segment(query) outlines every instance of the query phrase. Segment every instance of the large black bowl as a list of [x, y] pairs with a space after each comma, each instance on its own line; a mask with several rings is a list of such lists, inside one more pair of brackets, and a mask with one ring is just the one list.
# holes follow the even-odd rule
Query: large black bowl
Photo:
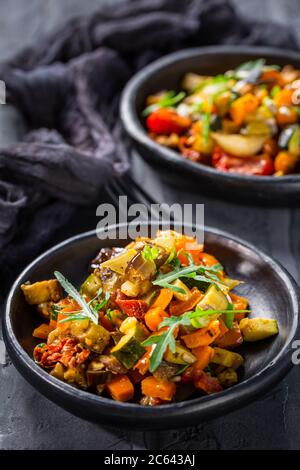
[[211, 167], [184, 159], [178, 152], [160, 145], [147, 136], [141, 116], [147, 96], [162, 89], [180, 89], [180, 83], [184, 74], [188, 72], [194, 72], [205, 75], [215, 75], [234, 68], [243, 62], [261, 57], [265, 58], [268, 64], [276, 64], [280, 65], [291, 64], [300, 68], [300, 54], [290, 51], [264, 47], [226, 46], [213, 46], [200, 48], [188, 49], [168, 55], [148, 65], [135, 75], [128, 83], [123, 92], [120, 111], [124, 127], [131, 138], [135, 147], [143, 158], [173, 184], [183, 187], [194, 188], [216, 195], [221, 195], [238, 200], [261, 201], [293, 205], [300, 203], [300, 175], [292, 175], [281, 178], [270, 176], [262, 177], [227, 173], [219, 171]]
[[[296, 283], [283, 267], [254, 247], [230, 235], [215, 229], [207, 228], [205, 232], [205, 240], [206, 250], [216, 255], [232, 277], [246, 281], [238, 289], [241, 294], [249, 297], [253, 316], [273, 317], [277, 319], [279, 326], [279, 335], [269, 340], [254, 344], [249, 343], [244, 347], [245, 365], [238, 384], [231, 388], [214, 395], [200, 397], [177, 403], [152, 408], [130, 403], [121, 403], [77, 389], [53, 377], [33, 362], [32, 355], [33, 348], [36, 342], [32, 336], [32, 331], [39, 322], [33, 309], [25, 303], [20, 285], [28, 280], [33, 282], [53, 277], [53, 270], [59, 270], [77, 285], [81, 283], [86, 275], [89, 262], [101, 247], [115, 245], [112, 240], [99, 240], [94, 232], [88, 232], [70, 239], [54, 247], [38, 258], [25, 269], [15, 282], [8, 297], [3, 323], [4, 338], [8, 352], [15, 366], [32, 385], [48, 398], [72, 413], [84, 418], [106, 424], [140, 429], [171, 428], [199, 423], [238, 408], [261, 395], [281, 379], [291, 367], [292, 344], [298, 330], [299, 292]], [[117, 245], [123, 245], [129, 241], [124, 240]]]

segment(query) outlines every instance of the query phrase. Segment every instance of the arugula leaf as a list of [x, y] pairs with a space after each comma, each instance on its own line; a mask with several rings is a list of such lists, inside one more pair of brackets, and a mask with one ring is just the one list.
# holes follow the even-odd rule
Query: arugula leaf
[[[211, 316], [218, 315], [234, 315], [234, 311], [230, 310], [215, 310], [211, 309], [207, 310], [203, 310], [198, 307], [194, 311], [186, 312], [179, 316], [172, 316], [163, 320], [160, 324], [158, 328], [169, 327], [168, 330], [161, 333], [150, 335], [142, 344], [146, 346], [156, 345], [150, 357], [150, 366], [149, 368], [150, 372], [154, 372], [160, 364], [163, 358], [165, 352], [168, 346], [173, 353], [175, 350], [176, 344], [174, 336], [174, 331], [178, 325], [191, 326], [193, 320], [207, 319]], [[248, 313], [250, 310], [238, 310], [239, 313]]]
[[79, 304], [82, 309], [82, 310], [81, 314], [92, 321], [93, 323], [98, 324], [98, 315], [90, 306], [84, 299], [77, 290], [60, 272], [56, 271], [53, 273], [65, 291]]
[[158, 258], [158, 257], [160, 253], [158, 247], [147, 245], [145, 245], [142, 252], [142, 257], [147, 261], [153, 261]]
[[159, 274], [157, 278], [151, 284], [171, 289], [178, 292], [183, 293], [183, 289], [172, 285], [171, 283], [177, 279], [182, 278], [192, 278], [193, 280], [205, 282], [210, 284], [223, 285], [217, 276], [213, 275], [224, 268], [219, 264], [217, 264], [209, 267], [201, 265], [194, 264], [193, 259], [190, 254], [186, 253], [185, 256], [188, 258], [189, 264], [188, 266], [181, 267], [179, 260], [176, 263], [174, 270], [170, 272], [163, 275]]
[[174, 91], [169, 91], [158, 102], [146, 107], [143, 111], [142, 114], [145, 118], [146, 117], [154, 111], [166, 107], [171, 107], [183, 100], [186, 95], [186, 93], [182, 91], [180, 92], [176, 95]]

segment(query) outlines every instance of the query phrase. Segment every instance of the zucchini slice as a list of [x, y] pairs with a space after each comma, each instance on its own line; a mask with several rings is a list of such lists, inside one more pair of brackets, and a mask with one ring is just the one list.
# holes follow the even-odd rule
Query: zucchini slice
[[146, 333], [144, 329], [134, 317], [129, 317], [123, 321], [120, 330], [124, 335], [117, 344], [117, 345], [112, 348], [111, 353], [122, 364], [129, 370], [144, 354], [147, 350], [140, 344], [146, 337]]

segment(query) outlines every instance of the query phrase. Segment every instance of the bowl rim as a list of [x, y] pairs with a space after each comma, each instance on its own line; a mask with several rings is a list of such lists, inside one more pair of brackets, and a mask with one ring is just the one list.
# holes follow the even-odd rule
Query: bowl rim
[[215, 46], [211, 46], [188, 48], [165, 55], [147, 65], [133, 75], [124, 88], [121, 96], [120, 105], [120, 116], [124, 127], [129, 136], [136, 142], [151, 151], [158, 159], [157, 154], [165, 161], [177, 169], [184, 167], [189, 169], [192, 173], [210, 176], [215, 178], [221, 182], [225, 177], [227, 181], [237, 182], [238, 181], [243, 182], [250, 181], [263, 187], [271, 185], [273, 186], [292, 183], [300, 183], [300, 174], [291, 175], [287, 175], [282, 178], [276, 178], [273, 176], [264, 176], [246, 175], [235, 173], [223, 172], [204, 164], [195, 162], [185, 159], [177, 152], [167, 147], [164, 147], [153, 140], [148, 136], [135, 109], [134, 100], [141, 87], [153, 76], [158, 74], [162, 68], [166, 68], [171, 65], [189, 58], [198, 57], [202, 55], [214, 55], [218, 54], [231, 55], [245, 54], [254, 55], [270, 55], [279, 57], [286, 56], [287, 60], [296, 61], [300, 62], [300, 53], [289, 49], [284, 49], [275, 47], [259, 46], [226, 46], [219, 45]]
[[[280, 278], [288, 287], [293, 310], [293, 320], [292, 327], [285, 345], [271, 361], [260, 371], [231, 388], [209, 396], [204, 396], [180, 402], [153, 407], [143, 407], [138, 404], [117, 402], [109, 398], [98, 396], [86, 391], [78, 389], [49, 375], [46, 371], [39, 367], [22, 347], [15, 335], [10, 317], [11, 305], [23, 279], [38, 264], [69, 245], [96, 236], [95, 230], [82, 233], [67, 239], [44, 252], [33, 261], [20, 273], [9, 292], [3, 317], [3, 335], [7, 350], [15, 366], [30, 383], [38, 383], [40, 387], [34, 386], [51, 400], [51, 394], [58, 395], [63, 394], [64, 399], [76, 400], [78, 404], [83, 402], [101, 409], [101, 415], [105, 421], [116, 421], [120, 420], [120, 424], [126, 427], [125, 419], [132, 417], [141, 422], [146, 419], [146, 425], [142, 428], [169, 428], [173, 425], [180, 426], [186, 424], [177, 422], [184, 415], [195, 421], [202, 417], [206, 418], [225, 413], [234, 409], [236, 400], [242, 405], [247, 404], [268, 389], [287, 373], [293, 365], [291, 359], [292, 343], [299, 329], [299, 313], [300, 297], [299, 288], [292, 276], [288, 273], [286, 269], [268, 255], [251, 244], [221, 230], [206, 226], [205, 232], [228, 239], [255, 253], [275, 271]], [[109, 225], [109, 229], [127, 225], [125, 224]]]

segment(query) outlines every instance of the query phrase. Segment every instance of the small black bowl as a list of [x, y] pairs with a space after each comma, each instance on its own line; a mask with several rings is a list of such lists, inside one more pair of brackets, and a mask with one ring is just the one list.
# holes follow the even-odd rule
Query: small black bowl
[[208, 166], [190, 161], [185, 159], [176, 151], [160, 145], [148, 137], [141, 115], [147, 96], [162, 89], [180, 89], [180, 83], [185, 72], [193, 72], [205, 75], [216, 75], [235, 68], [243, 62], [260, 58], [265, 58], [267, 63], [282, 65], [290, 64], [300, 68], [300, 54], [293, 51], [264, 47], [226, 46], [212, 46], [183, 50], [166, 56], [145, 67], [130, 80], [123, 91], [120, 110], [123, 124], [135, 147], [141, 156], [151, 165], [160, 172], [163, 178], [177, 186], [201, 190], [217, 196], [222, 195], [238, 201], [263, 202], [274, 204], [275, 199], [278, 204], [298, 205], [300, 201], [300, 175], [291, 175], [280, 178], [271, 176], [253, 176], [222, 172]]
[[295, 282], [285, 269], [269, 257], [250, 245], [226, 233], [208, 227], [205, 231], [205, 242], [206, 250], [214, 254], [226, 268], [231, 277], [246, 281], [237, 289], [240, 294], [249, 297], [253, 316], [269, 316], [277, 319], [279, 326], [279, 334], [274, 338], [257, 343], [245, 343], [243, 353], [246, 359], [239, 383], [231, 388], [210, 396], [200, 396], [189, 400], [153, 408], [131, 403], [121, 403], [80, 390], [51, 376], [33, 361], [32, 352], [36, 342], [32, 336], [32, 331], [40, 322], [32, 308], [26, 304], [19, 285], [28, 280], [33, 282], [53, 277], [54, 270], [59, 270], [76, 285], [80, 285], [86, 275], [89, 262], [102, 246], [125, 245], [128, 241], [99, 240], [94, 232], [88, 232], [69, 239], [49, 250], [34, 261], [23, 271], [14, 284], [9, 294], [3, 319], [4, 339], [11, 359], [24, 378], [49, 399], [78, 416], [107, 425], [139, 429], [150, 429], [171, 428], [196, 424], [238, 408], [261, 395], [281, 379], [292, 366], [292, 344], [298, 332], [299, 291]]

